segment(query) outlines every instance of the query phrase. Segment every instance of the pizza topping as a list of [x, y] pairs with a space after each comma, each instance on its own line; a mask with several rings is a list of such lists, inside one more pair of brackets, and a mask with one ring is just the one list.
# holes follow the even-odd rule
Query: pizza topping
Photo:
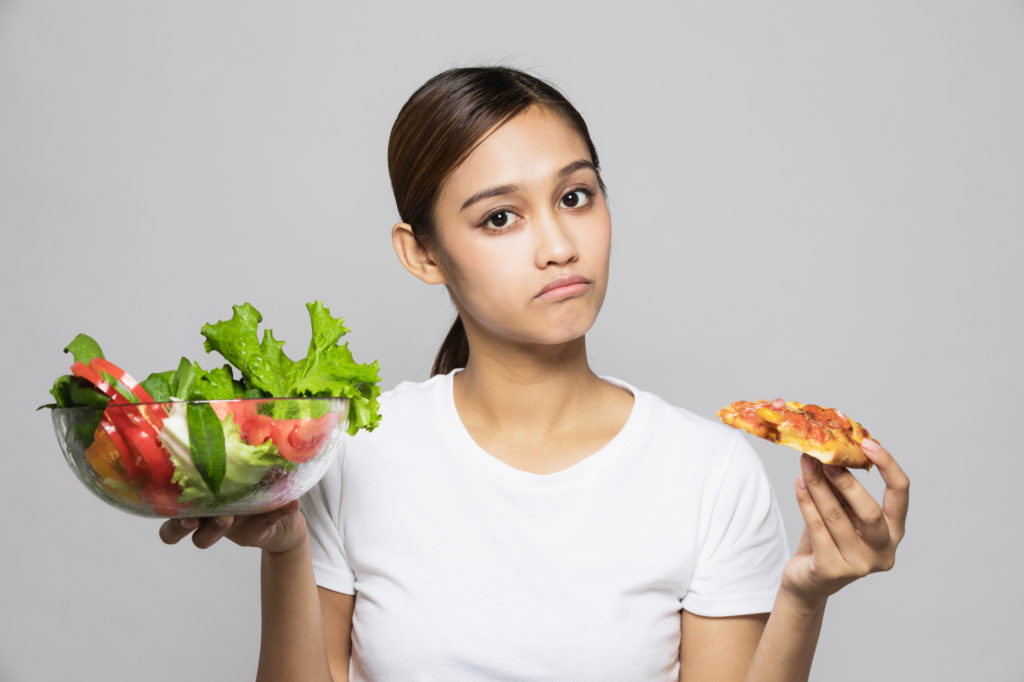
[[863, 439], [871, 437], [865, 428], [838, 410], [791, 401], [787, 402], [778, 398], [773, 400], [755, 401], [738, 401], [718, 411], [718, 415], [724, 422], [759, 437], [811, 454], [827, 464], [856, 467], [869, 469], [871, 464], [859, 447]]
[[814, 419], [818, 420], [831, 428], [842, 429], [849, 429], [851, 426], [849, 419], [843, 414], [833, 409], [820, 407], [816, 405], [804, 405], [804, 411], [810, 414]]

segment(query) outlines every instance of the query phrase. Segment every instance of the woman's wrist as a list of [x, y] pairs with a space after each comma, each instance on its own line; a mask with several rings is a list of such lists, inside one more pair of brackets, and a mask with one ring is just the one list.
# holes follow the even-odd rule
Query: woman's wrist
[[287, 530], [279, 526], [279, 532], [285, 536], [275, 542], [276, 538], [272, 538], [270, 542], [262, 548], [263, 553], [266, 558], [276, 563], [280, 563], [295, 560], [307, 560], [310, 555], [309, 537], [304, 518], [301, 514], [297, 514], [300, 527]]
[[816, 598], [795, 594], [784, 585], [779, 588], [776, 599], [776, 608], [780, 607], [790, 614], [798, 618], [812, 620], [823, 613], [827, 604], [828, 595]]

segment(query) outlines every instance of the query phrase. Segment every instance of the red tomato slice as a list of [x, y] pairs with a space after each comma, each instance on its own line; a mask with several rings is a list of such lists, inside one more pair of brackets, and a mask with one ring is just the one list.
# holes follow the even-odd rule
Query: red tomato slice
[[157, 483], [169, 483], [173, 472], [173, 467], [168, 456], [160, 445], [154, 428], [131, 404], [112, 400], [105, 413], [117, 428], [130, 448], [140, 459], [151, 479]]
[[289, 443], [289, 436], [295, 425], [288, 420], [280, 420], [274, 422], [271, 428], [271, 438], [282, 456], [291, 461], [296, 462], [304, 461], [300, 452]]
[[[112, 404], [130, 404], [120, 392], [102, 377], [101, 370], [76, 362], [71, 367], [72, 374], [92, 383], [95, 387], [110, 398]], [[160, 408], [153, 406], [140, 406], [136, 408], [123, 407], [123, 412], [133, 412], [137, 413], [140, 408], [150, 408], [143, 414], [159, 426], [163, 424], [164, 413]], [[103, 361], [97, 365], [104, 368]], [[94, 358], [93, 363], [102, 359]], [[121, 425], [114, 422], [120, 430]]]
[[121, 454], [111, 438], [103, 428], [99, 427], [95, 430], [93, 441], [85, 451], [85, 461], [101, 479], [112, 479], [127, 483], [131, 480], [127, 479], [123, 468], [118, 463], [121, 458]]
[[76, 362], [70, 367], [72, 374], [92, 383], [97, 389], [112, 399], [123, 398], [123, 396], [103, 378], [99, 372], [87, 366], [80, 362]]
[[315, 455], [324, 444], [338, 423], [339, 415], [328, 414], [316, 419], [303, 419], [281, 420], [275, 422], [271, 431], [271, 436], [282, 456], [293, 462], [299, 463], [307, 461]]
[[155, 513], [167, 516], [176, 516], [183, 511], [187, 511], [191, 505], [187, 503], [181, 503], [177, 501], [181, 494], [180, 489], [175, 485], [162, 485], [151, 483], [145, 486], [141, 492], [141, 499], [150, 506]]
[[230, 403], [214, 401], [209, 404], [219, 419], [223, 422], [229, 415], [234, 415], [234, 411]]
[[257, 414], [251, 418], [242, 425], [242, 436], [246, 442], [252, 445], [263, 445], [271, 436], [274, 420], [266, 415], [261, 415]]
[[90, 361], [89, 367], [99, 372], [105, 372], [113, 377], [132, 393], [136, 397], [140, 400], [148, 402], [152, 402], [152, 397], [134, 378], [124, 370], [104, 358], [96, 357]]
[[[131, 394], [141, 402], [152, 403], [153, 399], [146, 389], [140, 385], [138, 381], [124, 370], [103, 358], [95, 357], [90, 362], [89, 367], [99, 373], [104, 372], [128, 389]], [[165, 414], [162, 409], [147, 405], [139, 408], [158, 428], [162, 425]]]
[[133, 454], [118, 430], [105, 414], [100, 423], [99, 428], [106, 434], [113, 443], [120, 456], [120, 461], [122, 466], [131, 480], [137, 482], [141, 479], [141, 472], [135, 463]]

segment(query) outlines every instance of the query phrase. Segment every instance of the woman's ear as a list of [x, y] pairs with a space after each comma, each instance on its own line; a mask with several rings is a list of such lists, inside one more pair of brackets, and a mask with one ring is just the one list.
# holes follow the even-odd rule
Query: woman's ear
[[392, 232], [392, 240], [395, 251], [403, 266], [412, 274], [428, 284], [447, 284], [447, 279], [437, 260], [431, 252], [421, 246], [414, 235], [411, 225], [401, 222], [394, 225]]

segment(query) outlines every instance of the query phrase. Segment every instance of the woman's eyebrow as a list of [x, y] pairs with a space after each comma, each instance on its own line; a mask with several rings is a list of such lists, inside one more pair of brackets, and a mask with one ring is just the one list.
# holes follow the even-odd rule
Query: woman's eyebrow
[[578, 170], [585, 168], [588, 168], [597, 173], [597, 168], [592, 161], [584, 159], [580, 159], [566, 166], [558, 172], [558, 176], [561, 178], [570, 175]]
[[520, 185], [506, 184], [485, 189], [478, 192], [471, 196], [461, 206], [460, 211], [463, 211], [471, 205], [479, 201], [496, 196], [509, 194], [522, 189]]
[[[509, 194], [522, 190], [522, 185], [506, 184], [492, 187], [482, 190], [472, 195], [464, 202], [460, 208], [460, 213], [476, 202], [489, 198]], [[569, 164], [557, 172], [557, 177], [563, 178], [583, 168], [588, 168], [593, 170], [596, 174], [597, 170], [595, 166], [590, 160], [580, 159]]]

